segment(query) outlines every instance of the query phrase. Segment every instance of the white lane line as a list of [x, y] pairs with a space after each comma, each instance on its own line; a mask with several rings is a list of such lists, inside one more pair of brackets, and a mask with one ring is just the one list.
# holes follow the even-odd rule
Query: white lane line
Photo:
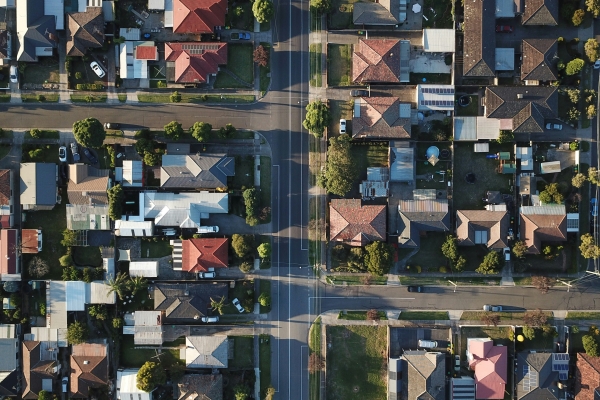
[[[278, 205], [277, 210], [277, 238], [278, 236], [277, 245], [277, 267], [279, 271], [280, 257], [280, 241], [281, 237], [280, 228], [280, 219], [281, 209], [280, 202], [281, 204], [280, 196], [277, 196], [277, 201]], [[278, 366], [276, 371], [280, 371], [280, 351], [281, 335], [280, 331], [281, 327], [280, 318], [280, 308], [278, 304], [277, 311], [277, 353], [277, 362]], [[280, 190], [280, 165], [273, 165], [273, 167], [277, 167], [277, 194]], [[277, 291], [279, 297], [280, 295], [280, 281], [281, 280], [277, 279]], [[280, 376], [282, 375], [278, 372], [278, 381], [277, 390], [279, 390], [280, 384]]]
[[369, 299], [390, 300], [415, 300], [415, 298], [404, 298], [384, 297], [376, 297], [370, 296], [372, 297], [354, 296], [309, 296], [309, 299]]
[[[308, 352], [308, 346], [306, 345], [302, 345], [300, 351], [301, 355], [300, 360], [300, 374], [301, 382], [303, 382], [304, 382], [303, 376], [304, 372], [304, 367], [303, 356], [305, 352], [304, 348], [307, 348], [306, 351]], [[301, 383], [300, 388], [300, 395], [301, 393], [300, 399], [303, 399], [303, 386], [305, 386]], [[308, 382], [308, 374], [306, 378]], [[307, 358], [307, 364], [308, 362], [308, 356]]]
[[[291, 209], [292, 189], [291, 180], [292, 166], [292, 139], [292, 124], [291, 113], [288, 113], [288, 198], [288, 266], [291, 262], [291, 231], [292, 227], [291, 223], [292, 207]], [[288, 57], [288, 107], [291, 108], [292, 100], [292, 13], [292, 0], [289, 1], [288, 37], [289, 42]], [[291, 324], [289, 320], [291, 316], [291, 274], [288, 269], [288, 357], [288, 394], [287, 398], [291, 399], [291, 344]]]

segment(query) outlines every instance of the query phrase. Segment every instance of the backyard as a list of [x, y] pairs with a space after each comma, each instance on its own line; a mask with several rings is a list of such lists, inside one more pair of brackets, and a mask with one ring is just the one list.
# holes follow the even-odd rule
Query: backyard
[[353, 186], [353, 188], [347, 197], [351, 198], [359, 195], [359, 183], [367, 177], [367, 167], [387, 167], [389, 162], [388, 147], [380, 144], [381, 143], [367, 143], [361, 142], [352, 144], [351, 153], [352, 159], [355, 160], [355, 168], [357, 169], [359, 178]]
[[327, 55], [328, 60], [327, 63], [328, 73], [327, 71], [328, 86], [347, 86], [351, 84], [352, 56], [352, 45], [337, 44], [333, 44], [327, 44], [328, 48]]
[[[136, 348], [133, 338], [133, 335], [124, 335], [119, 337], [121, 342], [120, 349], [120, 361], [119, 365], [128, 368], [139, 368], [147, 361], [154, 361], [159, 360], [164, 368], [168, 368], [176, 363], [183, 364], [183, 361], [179, 359], [179, 348], [171, 348], [167, 350], [162, 350], [158, 348], [154, 349], [144, 349]], [[180, 339], [170, 344], [165, 343], [164, 345], [170, 347], [176, 347], [180, 344], [186, 343]]]
[[[229, 44], [227, 49], [228, 55], [228, 61], [226, 71], [222, 68], [218, 74], [213, 88], [252, 88], [254, 80], [253, 48], [251, 44]], [[235, 79], [231, 74], [235, 75], [239, 79]]]
[[423, 28], [449, 29], [453, 28], [453, 0], [424, 0], [423, 7]]
[[[543, 333], [541, 329], [535, 329], [535, 336], [532, 340], [526, 339], [522, 342], [516, 341], [515, 344], [517, 352], [528, 351], [534, 350], [539, 352], [544, 351], [552, 351], [554, 347], [554, 341], [555, 339], [552, 334], [547, 334]], [[515, 337], [522, 333], [522, 327], [517, 327], [515, 333]]]
[[457, 103], [459, 98], [468, 97], [470, 100], [469, 104], [465, 106], [460, 106], [458, 103], [455, 108], [455, 116], [478, 116], [479, 110], [479, 97], [475, 95], [456, 94]]
[[227, 19], [226, 24], [230, 26], [233, 29], [247, 30], [249, 31], [253, 29], [254, 18], [252, 11], [252, 2], [248, 1], [237, 1], [229, 4], [229, 8], [232, 12], [227, 13], [226, 16]]
[[156, 237], [152, 239], [142, 239], [141, 246], [141, 258], [159, 258], [171, 255], [173, 249], [169, 242], [168, 237]]
[[360, 0], [334, 0], [330, 2], [332, 6], [331, 9], [332, 11], [328, 13], [329, 22], [327, 27], [331, 30], [345, 29], [349, 29], [354, 27], [353, 20], [353, 4]]
[[102, 266], [102, 258], [100, 248], [95, 246], [77, 246], [72, 248], [72, 253], [73, 261], [76, 266], [89, 267], [98, 267]]
[[383, 326], [330, 326], [326, 327], [328, 349], [326, 358], [327, 378], [327, 399], [361, 400], [365, 399], [376, 400], [383, 400], [387, 398], [387, 328]]

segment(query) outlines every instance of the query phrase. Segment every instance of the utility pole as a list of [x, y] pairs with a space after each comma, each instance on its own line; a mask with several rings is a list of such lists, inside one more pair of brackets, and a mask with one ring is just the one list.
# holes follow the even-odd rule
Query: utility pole
[[447, 281], [452, 284], [453, 286], [454, 284], [454, 288], [453, 292], [455, 293], [456, 291], [457, 285], [458, 284], [449, 280]]

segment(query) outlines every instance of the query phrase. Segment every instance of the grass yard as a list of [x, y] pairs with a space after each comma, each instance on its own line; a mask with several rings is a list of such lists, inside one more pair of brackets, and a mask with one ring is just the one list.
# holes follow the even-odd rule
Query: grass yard
[[426, 236], [422, 237], [419, 251], [412, 257], [408, 261], [408, 265], [410, 265], [410, 270], [418, 270], [419, 265], [422, 272], [438, 272], [440, 267], [446, 265], [446, 260], [441, 251], [441, 247], [446, 239], [447, 234], [442, 232], [427, 232]]
[[432, 84], [436, 83], [441, 84], [451, 84], [451, 74], [433, 73], [414, 73], [410, 72], [410, 84], [421, 84], [423, 83]]
[[254, 306], [254, 281], [250, 280], [244, 281], [236, 281], [234, 289], [229, 289], [228, 297], [230, 302], [223, 308], [223, 314], [239, 315], [239, 312], [231, 302], [235, 297], [239, 300], [241, 305], [246, 309], [248, 313], [248, 309], [252, 310]]
[[97, 93], [73, 93], [70, 95], [72, 102], [79, 103], [97, 103], [106, 102], [107, 98], [107, 94], [101, 94]]
[[500, 345], [508, 346], [509, 352], [512, 352], [512, 341], [510, 340], [512, 328], [507, 326], [492, 327], [479, 326], [475, 327], [462, 327], [460, 331], [460, 348], [455, 350], [457, 354], [461, 355], [461, 359], [465, 360], [465, 354], [468, 338], [489, 338], [493, 340], [495, 345], [502, 344]]
[[[254, 81], [253, 47], [251, 43], [245, 44], [235, 43], [237, 44], [228, 44], [228, 57], [227, 70], [232, 73], [245, 83], [252, 85]], [[241, 88], [248, 89], [248, 86], [239, 82], [223, 71], [220, 71], [217, 76], [214, 86], [214, 88]]]
[[[365, 276], [343, 275], [331, 275], [326, 278], [329, 283], [337, 285], [367, 285], [365, 284], [376, 285], [387, 285], [387, 277], [383, 276], [382, 277], [376, 276]], [[367, 282], [366, 278], [368, 278], [368, 284]]]
[[[349, 320], [367, 320], [367, 311], [340, 311], [338, 315], [338, 319]], [[382, 311], [378, 311], [377, 313], [380, 320], [387, 320], [386, 312]]]
[[[260, 80], [260, 91], [264, 93], [269, 89], [270, 83], [271, 78], [270, 77], [271, 67], [270, 69], [271, 59], [271, 47], [270, 43], [265, 42], [261, 42], [260, 45], [262, 45], [269, 55], [268, 61], [267, 62], [267, 66], [259, 66]], [[261, 24], [261, 30], [263, 25]]]
[[[60, 137], [59, 131], [55, 130], [40, 130], [39, 137], [37, 138], [44, 139], [59, 139]], [[24, 139], [33, 139], [29, 130], [25, 132]]]
[[356, 161], [355, 165], [359, 173], [359, 177], [353, 186], [353, 188], [347, 197], [354, 198], [359, 195], [358, 188], [360, 182], [366, 178], [367, 170], [366, 172], [367, 167], [386, 167], [389, 161], [387, 142], [385, 146], [374, 143], [368, 143], [362, 142], [352, 144], [351, 153], [352, 159]]
[[259, 337], [259, 358], [260, 380], [260, 388], [261, 396], [265, 394], [266, 389], [271, 385], [271, 349], [270, 342], [271, 336], [266, 334], [261, 334]]
[[43, 57], [36, 63], [26, 63], [27, 66], [24, 72], [22, 81], [25, 83], [37, 84], [52, 83], [60, 83], [58, 55], [51, 57]]
[[[251, 103], [255, 101], [255, 97], [252, 95], [207, 95], [183, 93], [180, 92], [181, 96], [181, 103], [226, 103]], [[138, 101], [142, 103], [171, 103], [170, 98], [171, 93], [163, 94], [151, 93], [153, 94], [138, 94]]]
[[171, 255], [173, 249], [171, 245], [170, 246], [169, 241], [165, 236], [164, 239], [159, 237], [157, 241], [152, 240], [146, 240], [142, 239], [141, 246], [141, 254], [142, 258], [159, 258]]
[[149, 67], [149, 78], [152, 79], [165, 79], [166, 77], [165, 72], [165, 68], [157, 65], [153, 65]]
[[[60, 147], [57, 145], [40, 145], [24, 144], [22, 147], [22, 158], [23, 162], [33, 162], [51, 163], [55, 164], [57, 160], [58, 148]], [[35, 150], [37, 149], [41, 149], [43, 150], [39, 156], [32, 159], [29, 154], [31, 150]]]
[[402, 311], [398, 319], [401, 320], [449, 320], [448, 312], [438, 311]]
[[4, 158], [9, 153], [11, 149], [11, 145], [6, 145], [2, 144], [4, 145], [0, 145], [0, 159]]
[[310, 65], [309, 76], [310, 86], [317, 87], [322, 87], [322, 70], [321, 66], [322, 62], [322, 47], [321, 43], [314, 43], [309, 46]]
[[[549, 351], [553, 350], [554, 346], [554, 337], [551, 335], [545, 335], [541, 329], [535, 329], [535, 337], [531, 340], [525, 339], [524, 342], [520, 342], [516, 341], [515, 346], [517, 352], [532, 350], [539, 351]], [[522, 334], [522, 328], [518, 326], [515, 330], [515, 336]]]
[[[168, 368], [175, 363], [183, 364], [183, 361], [179, 359], [179, 349], [171, 349], [165, 350], [161, 353], [159, 349], [136, 349], [133, 340], [133, 335], [124, 335], [120, 337], [121, 341], [120, 350], [120, 366], [128, 368], [139, 368], [147, 361], [157, 361], [157, 354], [161, 354], [159, 358], [163, 367]], [[168, 346], [172, 348], [176, 346]]]
[[[455, 161], [453, 177], [454, 191], [453, 201], [455, 210], [472, 209], [483, 209], [484, 203], [482, 199], [486, 191], [491, 190], [497, 190], [503, 193], [509, 193], [511, 180], [511, 175], [500, 174], [495, 171], [500, 162], [497, 160], [487, 159], [485, 153], [474, 153], [472, 144], [460, 143], [454, 142], [454, 157]], [[494, 153], [500, 151], [510, 151], [505, 149], [513, 145], [499, 145], [495, 143], [490, 143], [490, 153]], [[477, 181], [473, 184], [466, 183], [465, 176], [469, 173], [474, 173]]]
[[28, 94], [21, 94], [21, 98], [23, 102], [58, 102], [59, 98], [59, 94], [58, 93], [50, 92], [50, 93]]
[[72, 255], [74, 263], [78, 266], [83, 266], [100, 267], [103, 263], [100, 248], [95, 246], [77, 246], [72, 248]]
[[[260, 203], [262, 207], [271, 207], [271, 194], [272, 182], [271, 177], [272, 167], [271, 158], [266, 156], [260, 156], [260, 183], [261, 181], [260, 190]], [[263, 223], [269, 223], [271, 220], [271, 214], [269, 213], [268, 219], [264, 220]]]
[[328, 48], [327, 55], [327, 71], [328, 86], [347, 86], [351, 84], [352, 54], [352, 45], [336, 44], [327, 44]]
[[0, 94], [0, 103], [3, 103], [10, 102], [11, 96], [11, 94], [10, 93], [6, 94], [7, 93], [4, 93]]
[[471, 100], [470, 104], [465, 107], [460, 106], [457, 102], [455, 110], [455, 116], [478, 116], [479, 110], [479, 97], [475, 95], [462, 95], [458, 94], [460, 95], [456, 95], [456, 100], [458, 101], [459, 98], [465, 96], [470, 98]]
[[352, 133], [352, 128], [351, 124], [352, 118], [352, 113], [353, 101], [330, 100], [328, 101], [330, 110], [331, 120], [330, 124], [328, 128], [328, 136], [330, 137], [338, 135], [339, 131], [339, 119], [347, 119], [347, 132], [350, 136]]
[[231, 181], [229, 188], [235, 190], [242, 190], [242, 188], [248, 188], [253, 187], [254, 183], [254, 156], [245, 155], [247, 156], [235, 155], [235, 174]]
[[226, 16], [228, 20], [226, 24], [231, 26], [232, 29], [248, 30], [249, 31], [253, 30], [253, 26], [254, 20], [252, 10], [252, 3], [248, 1], [244, 1], [240, 2], [235, 2], [235, 7], [230, 6], [230, 11]]
[[234, 358], [229, 361], [229, 369], [250, 369], [254, 368], [253, 356], [254, 354], [254, 338], [251, 336], [229, 336], [229, 339], [233, 340], [234, 344]]
[[345, 29], [354, 28], [353, 19], [353, 4], [359, 1], [357, 0], [333, 0], [331, 3], [332, 6], [331, 11], [328, 15], [329, 20], [328, 27], [330, 30]]
[[423, 18], [423, 28], [453, 29], [452, 1], [448, 0], [425, 0], [423, 4], [423, 16], [428, 19]]
[[[321, 332], [322, 330], [320, 317], [318, 317], [311, 326], [309, 332], [309, 339], [308, 343], [309, 349], [309, 355], [313, 353], [321, 354]], [[320, 372], [316, 372], [312, 373], [309, 373], [309, 399], [319, 399], [320, 389], [320, 379], [321, 375]]]
[[387, 398], [387, 361], [386, 357], [387, 341], [387, 328], [382, 326], [327, 326], [327, 333], [328, 350], [326, 358], [327, 378], [327, 399], [361, 400], [365, 399], [376, 400], [383, 400]]
[[127, 94], [117, 94], [119, 102], [124, 103], [127, 101]]
[[577, 320], [600, 320], [600, 312], [579, 312], [569, 311], [567, 314], [566, 319]]

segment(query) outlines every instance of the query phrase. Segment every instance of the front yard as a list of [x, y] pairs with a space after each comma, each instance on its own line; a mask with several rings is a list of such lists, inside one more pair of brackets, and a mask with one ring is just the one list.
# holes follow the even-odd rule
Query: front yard
[[350, 29], [354, 27], [353, 20], [353, 8], [354, 4], [360, 0], [334, 0], [330, 2], [332, 6], [332, 11], [328, 15], [329, 22], [327, 27], [331, 30], [346, 29]]
[[351, 84], [352, 58], [352, 45], [334, 44], [327, 44], [328, 49], [327, 54], [328, 59], [327, 63], [328, 73], [327, 71], [328, 86], [347, 86]]
[[254, 340], [252, 336], [230, 336], [229, 339], [234, 341], [234, 350], [233, 359], [229, 361], [229, 369], [250, 369], [254, 368], [253, 356], [254, 348]]
[[226, 72], [221, 70], [218, 74], [213, 88], [235, 88], [248, 89], [253, 87], [254, 76], [253, 48], [252, 44], [241, 44], [237, 43], [228, 45], [228, 61], [226, 69], [232, 74], [236, 76], [241, 82], [237, 80], [232, 76]]
[[460, 329], [460, 348], [456, 349], [456, 354], [460, 355], [463, 362], [465, 359], [465, 352], [467, 349], [467, 338], [489, 338], [493, 340], [495, 345], [499, 345], [508, 346], [510, 355], [513, 351], [511, 336], [512, 328], [509, 326], [488, 327], [484, 326], [478, 326], [476, 327], [464, 327]]
[[60, 83], [59, 71], [58, 56], [51, 57], [41, 57], [38, 63], [25, 63], [26, 67], [23, 74], [22, 83], [25, 84], [29, 84]]

